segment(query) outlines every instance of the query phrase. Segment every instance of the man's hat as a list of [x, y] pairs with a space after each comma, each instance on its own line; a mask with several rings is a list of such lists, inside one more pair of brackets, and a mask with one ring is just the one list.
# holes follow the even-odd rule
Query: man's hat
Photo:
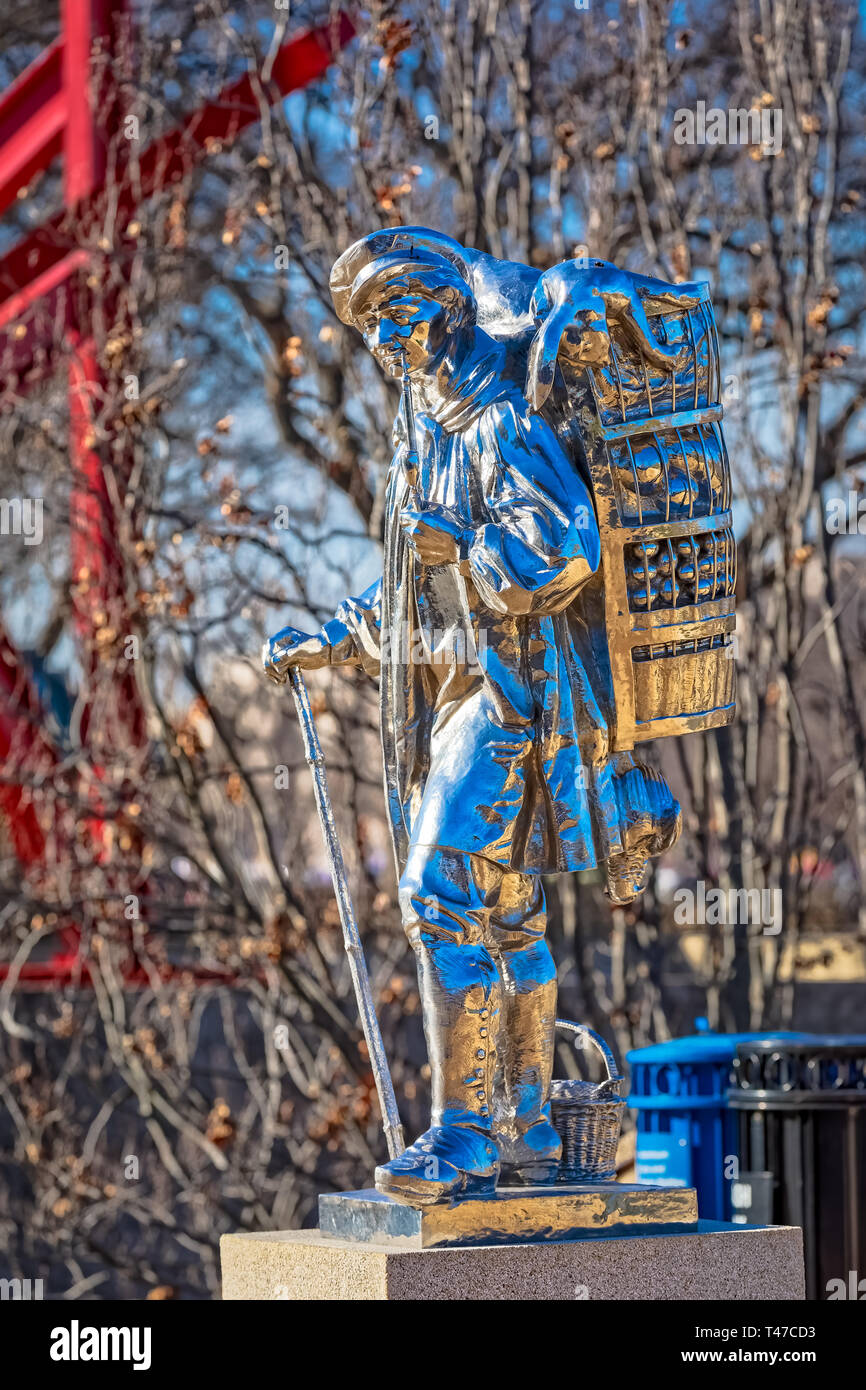
[[455, 275], [466, 284], [467, 293], [471, 294], [471, 269], [461, 245], [445, 235], [421, 227], [399, 227], [374, 232], [356, 242], [341, 255], [335, 263], [330, 276], [330, 288], [336, 313], [343, 323], [354, 324], [362, 307], [382, 283], [402, 276], [438, 270], [448, 282], [453, 283]]

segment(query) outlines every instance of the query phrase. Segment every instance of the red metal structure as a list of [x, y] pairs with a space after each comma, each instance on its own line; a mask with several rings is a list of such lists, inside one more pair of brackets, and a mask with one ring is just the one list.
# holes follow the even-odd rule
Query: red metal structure
[[[121, 423], [94, 420], [107, 385], [91, 328], [91, 308], [103, 286], [107, 258], [94, 248], [93, 230], [102, 226], [110, 191], [114, 241], [120, 245], [143, 200], [185, 177], [193, 165], [261, 118], [261, 100], [272, 102], [322, 76], [335, 54], [355, 33], [351, 20], [342, 13], [335, 24], [295, 36], [280, 47], [265, 83], [255, 73], [242, 77], [139, 153], [118, 136], [123, 115], [116, 72], [129, 62], [131, 39], [125, 0], [61, 0], [61, 34], [0, 97], [0, 216], [58, 156], [63, 160], [63, 207], [0, 258], [0, 410], [11, 407], [15, 397], [61, 369], [66, 371], [69, 407], [71, 573], [78, 635], [85, 672], [97, 658], [97, 622], [112, 614], [116, 631], [125, 632], [112, 478], [124, 491], [124, 443]], [[59, 759], [42, 727], [38, 698], [21, 659], [0, 631], [0, 755], [6, 768], [25, 765], [48, 777]], [[46, 854], [45, 805], [37, 809], [30, 790], [7, 775], [0, 782], [0, 808], [14, 853], [25, 870], [40, 863]], [[136, 748], [144, 739], [144, 717], [128, 664], [116, 667], [114, 701], [125, 721], [125, 746]], [[66, 949], [49, 963], [25, 965], [18, 976], [22, 981], [81, 980], [86, 974], [66, 932]], [[123, 290], [116, 287], [122, 256], [113, 258], [112, 306], [116, 316], [124, 317]], [[96, 838], [100, 832], [97, 805], [88, 826]]]

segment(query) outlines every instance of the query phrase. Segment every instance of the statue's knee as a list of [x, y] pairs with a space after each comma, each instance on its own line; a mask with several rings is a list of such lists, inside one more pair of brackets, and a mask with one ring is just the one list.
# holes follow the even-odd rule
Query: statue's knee
[[543, 985], [551, 984], [556, 978], [556, 969], [552, 954], [544, 938], [533, 937], [521, 941], [517, 938], [513, 939], [511, 945], [503, 950], [503, 962], [511, 983], [519, 993], [529, 992]]
[[475, 905], [466, 863], [467, 857], [438, 846], [412, 844], [410, 848], [405, 866], [398, 885], [398, 897], [404, 929], [414, 945], [419, 933], [443, 940], [459, 942], [477, 937]]
[[452, 913], [445, 911], [440, 897], [433, 886], [425, 882], [423, 875], [413, 873], [407, 868], [398, 885], [398, 898], [404, 930], [413, 947], [425, 936], [452, 941], [461, 941], [464, 937], [464, 932]]

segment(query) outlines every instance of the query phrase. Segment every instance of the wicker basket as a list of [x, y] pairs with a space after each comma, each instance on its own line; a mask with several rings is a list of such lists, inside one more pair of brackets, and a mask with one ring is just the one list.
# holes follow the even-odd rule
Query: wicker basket
[[551, 1109], [552, 1121], [562, 1140], [562, 1154], [557, 1181], [570, 1184], [613, 1181], [616, 1174], [616, 1153], [625, 1101], [620, 1096], [619, 1089], [623, 1079], [617, 1070], [612, 1053], [601, 1037], [588, 1027], [558, 1019], [555, 1026], [573, 1032], [577, 1038], [589, 1040], [603, 1056], [607, 1073], [606, 1079], [598, 1084], [582, 1080], [553, 1079], [551, 1086]]

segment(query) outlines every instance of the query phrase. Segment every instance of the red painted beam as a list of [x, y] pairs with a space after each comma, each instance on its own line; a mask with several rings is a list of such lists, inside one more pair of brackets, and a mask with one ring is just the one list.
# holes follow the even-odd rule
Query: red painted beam
[[57, 767], [57, 755], [42, 730], [42, 716], [38, 698], [26, 667], [4, 632], [0, 628], [0, 764], [3, 770], [0, 780], [0, 815], [19, 863], [25, 867], [34, 866], [44, 860], [45, 840], [28, 787], [21, 784], [30, 779], [48, 776]]
[[[57, 42], [0, 99], [0, 133], [5, 132], [5, 151], [0, 139], [0, 174], [5, 174], [6, 207], [27, 178], [53, 158], [63, 137], [67, 159], [64, 183], [68, 206], [16, 246], [0, 261], [0, 374], [14, 390], [51, 371], [53, 350], [67, 332], [69, 347], [86, 321], [81, 273], [89, 258], [77, 240], [77, 228], [99, 218], [105, 188], [104, 131], [95, 127], [92, 92], [87, 81], [93, 39], [108, 32], [112, 16], [123, 7], [122, 0], [63, 0], [66, 43]], [[181, 125], [148, 148], [133, 171], [127, 149], [115, 176], [115, 223], [122, 235], [126, 218], [144, 198], [184, 177], [192, 165], [261, 117], [256, 79], [248, 74], [224, 90], [214, 102], [190, 114]], [[259, 93], [270, 103], [307, 84], [327, 70], [335, 51], [353, 38], [355, 25], [342, 13], [336, 23], [289, 39], [277, 55], [268, 84]], [[7, 813], [16, 855], [22, 863], [36, 863], [44, 857], [44, 838], [27, 788], [0, 783], [0, 808]], [[12, 707], [5, 722], [0, 715], [0, 752], [9, 755], [32, 735], [20, 722], [29, 708], [10, 649], [0, 654], [0, 688]], [[73, 949], [45, 963], [27, 963], [19, 978], [22, 983], [88, 981], [87, 965], [77, 950], [78, 933], [74, 926], [64, 931]], [[87, 429], [87, 373], [72, 371], [73, 432]], [[195, 983], [232, 979], [217, 972], [169, 970], [167, 978], [192, 977]], [[47, 772], [56, 756], [36, 728], [36, 740], [43, 747], [27, 749]], [[128, 983], [148, 983], [143, 969], [133, 966], [125, 975]], [[66, 89], [62, 111], [51, 85], [55, 80]], [[88, 497], [95, 501], [100, 490], [88, 488]], [[0, 979], [7, 977], [9, 966], [2, 964]]]
[[67, 206], [72, 208], [104, 183], [106, 168], [106, 146], [105, 111], [96, 112], [101, 95], [94, 91], [92, 54], [95, 42], [101, 38], [107, 46], [114, 44], [125, 7], [124, 0], [62, 0], [61, 19], [64, 42], [63, 65], [63, 85], [67, 115], [64, 143], [64, 193]]
[[[48, 311], [48, 301], [52, 300], [55, 310], [59, 307], [57, 301], [57, 291], [65, 288], [69, 298], [72, 292], [68, 283], [75, 272], [85, 269], [89, 262], [89, 253], [82, 249], [74, 249], [53, 264], [42, 274], [38, 276], [24, 289], [9, 296], [0, 307], [0, 328], [9, 323], [21, 322], [21, 331], [10, 339], [12, 343], [27, 336], [28, 326], [24, 320], [29, 311], [47, 324], [54, 322]], [[0, 358], [0, 372], [11, 370], [23, 370], [26, 358], [18, 359], [14, 353], [10, 358]], [[60, 332], [64, 331], [68, 314], [64, 311]], [[27, 347], [27, 354], [34, 352], [34, 347]]]
[[[117, 217], [119, 227], [144, 198], [177, 181], [212, 150], [213, 144], [235, 138], [242, 130], [259, 120], [261, 115], [253, 80], [248, 74], [224, 90], [215, 101], [190, 114], [176, 129], [155, 142], [145, 150], [135, 171], [131, 170], [129, 153], [124, 151], [124, 163], [118, 166]], [[36, 297], [32, 290], [33, 282], [56, 267], [75, 245], [75, 223], [98, 215], [101, 186], [79, 202], [74, 210], [62, 210], [16, 245], [0, 261], [0, 324], [10, 323]], [[275, 60], [272, 81], [263, 94], [273, 102], [322, 75], [333, 60], [335, 50], [351, 41], [356, 29], [347, 15], [341, 14], [339, 22], [300, 35], [285, 43]], [[16, 311], [12, 316], [8, 306], [14, 296]], [[4, 352], [0, 337], [0, 361]], [[26, 373], [26, 362], [20, 369]]]
[[[92, 987], [92, 977], [86, 959], [79, 954], [63, 953], [43, 962], [27, 962], [15, 972], [16, 988], [29, 987], [34, 990], [42, 990], [47, 985], [75, 985], [81, 988]], [[233, 986], [246, 981], [232, 971], [205, 968], [195, 965], [167, 967], [154, 962], [153, 971], [160, 985], [175, 984], [182, 986]], [[136, 965], [122, 974], [123, 990], [138, 990], [153, 989], [153, 981], [150, 974], [141, 966]], [[13, 973], [9, 963], [0, 961], [0, 983]], [[264, 979], [263, 972], [257, 972], [251, 977], [259, 981]]]
[[61, 151], [66, 112], [62, 88], [63, 40], [59, 37], [11, 85], [0, 97], [0, 216], [13, 202], [35, 173], [43, 171]]

